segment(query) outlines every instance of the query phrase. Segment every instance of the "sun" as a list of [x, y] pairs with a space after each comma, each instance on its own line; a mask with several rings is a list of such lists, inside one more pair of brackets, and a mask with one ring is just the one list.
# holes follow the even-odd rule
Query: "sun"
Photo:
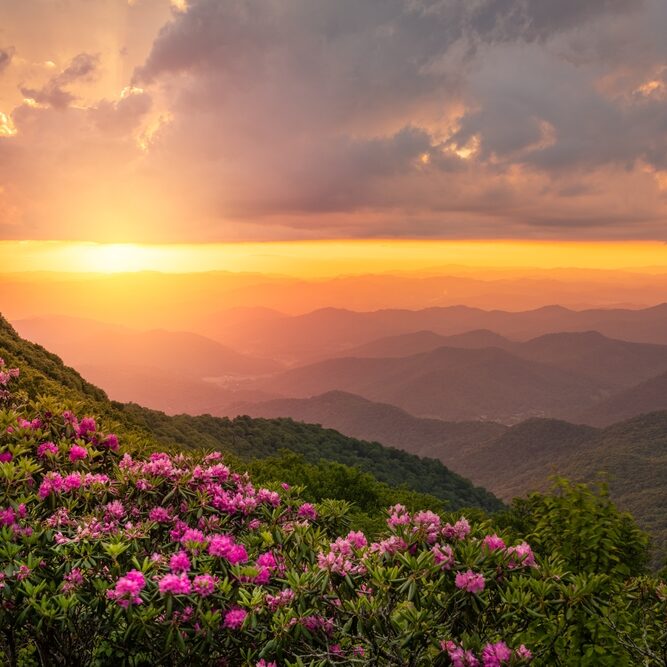
[[85, 264], [85, 271], [104, 273], [117, 273], [141, 271], [146, 269], [150, 263], [150, 248], [136, 244], [126, 243], [116, 243], [112, 244], [88, 244], [77, 253], [77, 262]]

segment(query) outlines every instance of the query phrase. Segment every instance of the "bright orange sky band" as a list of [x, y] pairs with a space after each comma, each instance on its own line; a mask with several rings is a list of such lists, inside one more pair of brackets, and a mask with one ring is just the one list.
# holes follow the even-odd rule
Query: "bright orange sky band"
[[660, 242], [574, 242], [494, 240], [447, 241], [441, 240], [339, 240], [323, 241], [149, 245], [53, 241], [0, 241], [0, 265], [5, 273], [41, 271], [111, 273], [141, 271], [153, 271], [179, 273], [217, 271], [277, 273], [296, 276], [311, 277], [380, 272], [424, 270], [453, 265], [492, 268], [530, 267], [543, 269], [569, 267], [597, 269], [650, 269], [658, 272], [667, 271], [667, 244]]

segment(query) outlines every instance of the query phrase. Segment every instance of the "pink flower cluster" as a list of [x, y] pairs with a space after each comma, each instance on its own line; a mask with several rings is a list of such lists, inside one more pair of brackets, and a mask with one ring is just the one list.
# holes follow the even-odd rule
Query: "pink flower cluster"
[[0, 358], [0, 386], [7, 386], [12, 378], [19, 378], [20, 370], [17, 368], [9, 368], [6, 370], [3, 369], [6, 365], [4, 359]]
[[118, 580], [114, 588], [107, 590], [107, 597], [117, 602], [121, 607], [126, 608], [133, 604], [137, 605], [142, 603], [140, 595], [146, 584], [144, 576], [140, 571], [134, 569], [129, 572]]
[[440, 566], [443, 570], [447, 570], [451, 569], [455, 561], [452, 547], [448, 545], [439, 545], [437, 544], [432, 547], [431, 551], [433, 554], [435, 563]]
[[313, 521], [317, 519], [317, 512], [315, 508], [312, 504], [308, 503], [304, 503], [298, 508], [297, 514], [300, 518], [308, 520]]
[[485, 589], [485, 580], [483, 574], [476, 573], [469, 569], [465, 572], [459, 572], [455, 578], [455, 584], [457, 588], [472, 593], [478, 593]]
[[188, 555], [185, 551], [181, 550], [175, 554], [170, 558], [169, 564], [170, 570], [174, 573], [185, 573], [189, 572], [191, 565]]
[[511, 556], [508, 567], [512, 569], [524, 566], [532, 567], [536, 567], [536, 561], [530, 545], [525, 542], [523, 542], [516, 546], [510, 547], [507, 550], [507, 554]]
[[59, 451], [58, 447], [55, 443], [48, 441], [50, 442], [45, 442], [39, 445], [37, 449], [37, 455], [40, 459], [50, 455], [57, 455]]
[[107, 485], [110, 481], [109, 477], [105, 474], [79, 473], [72, 473], [64, 477], [56, 472], [49, 472], [44, 476], [38, 490], [38, 494], [40, 498], [44, 499], [53, 493], [57, 494], [69, 492], [82, 488], [87, 488], [96, 485]]
[[193, 590], [202, 597], [210, 595], [214, 592], [217, 581], [216, 577], [207, 573], [194, 576], [193, 585]]
[[230, 629], [240, 629], [242, 626], [247, 616], [247, 612], [240, 608], [235, 608], [230, 610], [225, 614], [224, 619], [223, 626]]
[[181, 594], [186, 595], [191, 592], [191, 583], [186, 572], [182, 572], [179, 574], [170, 573], [165, 575], [160, 579], [158, 584], [160, 593], [164, 595], [168, 594], [179, 595]]
[[351, 531], [345, 538], [340, 537], [334, 542], [330, 544], [330, 551], [326, 554], [321, 551], [318, 555], [318, 566], [331, 572], [339, 574], [343, 576], [350, 574], [362, 574], [367, 571], [356, 551], [364, 548], [368, 545], [365, 535], [360, 532]]
[[276, 595], [266, 594], [265, 600], [269, 610], [273, 612], [280, 607], [285, 606], [292, 602], [295, 596], [294, 592], [290, 589], [284, 589]]
[[442, 641], [440, 644], [443, 651], [446, 651], [454, 667], [499, 667], [516, 663], [512, 662], [513, 656], [517, 663], [528, 663], [532, 658], [532, 653], [522, 644], [518, 649], [514, 650], [510, 649], [505, 642], [487, 643], [484, 647], [481, 653], [481, 659], [475, 656], [474, 652], [470, 650], [466, 650], [461, 646], [452, 641]]
[[208, 554], [226, 559], [230, 564], [234, 565], [246, 562], [248, 559], [248, 555], [244, 546], [236, 543], [233, 537], [228, 535], [213, 535], [210, 539], [208, 549]]

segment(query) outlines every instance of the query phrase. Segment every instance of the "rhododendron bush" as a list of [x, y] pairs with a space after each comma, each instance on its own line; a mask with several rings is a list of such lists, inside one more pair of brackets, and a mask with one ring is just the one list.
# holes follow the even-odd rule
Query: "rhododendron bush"
[[[493, 532], [488, 521], [472, 525], [462, 516], [443, 516], [429, 511], [409, 512], [402, 504], [388, 508], [386, 533], [372, 538], [357, 530], [334, 534], [346, 507], [331, 501], [314, 506], [300, 500], [298, 490], [281, 483], [258, 489], [246, 474], [229, 469], [218, 452], [196, 455], [158, 453], [142, 456], [123, 451], [117, 436], [104, 432], [94, 418], [18, 402], [8, 391], [17, 370], [4, 368], [1, 375], [0, 448], [0, 652], [9, 665], [62, 665], [151, 664], [284, 666], [345, 664], [493, 666], [531, 664], [607, 664], [632, 664], [635, 655], [651, 656], [656, 649], [646, 638], [639, 644], [627, 627], [613, 628], [632, 606], [594, 627], [604, 652], [570, 663], [566, 652], [575, 645], [571, 615], [598, 616], [599, 592], [610, 583], [600, 574], [583, 579], [563, 569], [557, 558], [539, 559], [525, 540]], [[664, 590], [643, 583], [627, 588], [637, 608], [664, 609]]]

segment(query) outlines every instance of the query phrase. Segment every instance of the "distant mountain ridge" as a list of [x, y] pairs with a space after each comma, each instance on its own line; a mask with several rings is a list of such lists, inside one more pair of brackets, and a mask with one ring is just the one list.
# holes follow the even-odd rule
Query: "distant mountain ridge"
[[258, 384], [257, 388], [289, 397], [305, 398], [335, 390], [356, 394], [373, 401], [395, 405], [419, 417], [432, 417], [450, 421], [475, 420], [480, 419], [514, 423], [533, 416], [570, 414], [572, 410], [591, 405], [604, 395], [605, 386], [586, 377], [538, 362], [523, 359], [499, 348], [472, 349], [441, 347], [432, 351], [405, 357], [377, 358], [337, 358], [285, 371]]
[[138, 330], [81, 318], [51, 316], [14, 321], [13, 325], [23, 337], [40, 343], [60, 354], [71, 364], [93, 366], [112, 361], [130, 366], [155, 367], [161, 369], [169, 368], [190, 378], [198, 378], [220, 374], [249, 375], [265, 374], [280, 369], [281, 365], [273, 361], [240, 353], [209, 338], [185, 331], [147, 330]]
[[21, 370], [20, 385], [32, 398], [40, 394], [78, 404], [80, 410], [97, 415], [111, 423], [125, 441], [141, 446], [158, 444], [163, 447], [186, 448], [203, 447], [222, 450], [242, 460], [274, 456], [284, 448], [301, 455], [308, 461], [316, 463], [322, 459], [354, 466], [393, 486], [403, 485], [412, 490], [433, 495], [448, 502], [453, 510], [470, 505], [493, 511], [502, 507], [498, 499], [484, 489], [478, 488], [434, 459], [420, 458], [400, 450], [354, 439], [316, 425], [304, 425], [285, 418], [276, 420], [241, 418], [233, 420], [206, 415], [195, 417], [188, 415], [171, 416], [133, 404], [125, 404], [109, 400], [105, 392], [84, 380], [79, 373], [63, 364], [61, 359], [41, 346], [22, 339], [11, 325], [0, 314], [0, 354], [10, 366], [18, 366]]
[[239, 403], [229, 406], [229, 415], [245, 414], [265, 418], [288, 417], [298, 421], [321, 424], [360, 439], [380, 442], [397, 447], [418, 455], [447, 460], [449, 452], [457, 450], [465, 451], [469, 448], [494, 439], [508, 428], [496, 422], [471, 421], [465, 422], [448, 422], [436, 419], [418, 418], [393, 405], [373, 402], [356, 395], [341, 391], [332, 391], [321, 395], [303, 399], [276, 399], [255, 403]]
[[442, 336], [430, 331], [424, 331], [379, 339], [348, 351], [345, 356], [376, 357], [391, 357], [406, 356], [433, 351], [443, 346], [470, 349], [489, 347], [498, 347], [522, 358], [546, 364], [568, 371], [583, 375], [607, 385], [627, 387], [648, 379], [663, 370], [667, 371], [667, 345], [631, 342], [609, 338], [596, 331], [570, 332], [564, 331], [542, 335], [524, 342], [513, 341], [488, 330], [476, 330], [453, 336]]
[[576, 415], [576, 419], [595, 426], [608, 426], [620, 420], [626, 420], [644, 414], [659, 411], [667, 411], [667, 373], [662, 373], [635, 386], [617, 393]]
[[445, 336], [456, 335], [475, 330], [486, 329], [513, 340], [523, 341], [550, 333], [566, 331], [574, 332], [597, 331], [608, 337], [634, 342], [667, 344], [667, 302], [647, 308], [634, 310], [617, 308], [575, 311], [559, 306], [546, 306], [532, 310], [516, 312], [480, 309], [463, 306], [434, 307], [419, 310], [389, 309], [365, 312], [359, 312], [337, 308], [323, 308], [306, 314], [273, 319], [266, 329], [241, 326], [228, 328], [220, 340], [247, 353], [258, 354], [295, 363], [302, 363], [347, 353], [345, 351], [383, 337], [429, 331]]

